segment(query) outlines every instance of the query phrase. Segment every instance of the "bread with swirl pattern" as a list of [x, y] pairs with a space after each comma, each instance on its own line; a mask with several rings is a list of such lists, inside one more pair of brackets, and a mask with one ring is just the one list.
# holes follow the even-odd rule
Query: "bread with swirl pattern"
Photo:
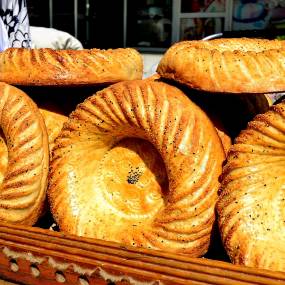
[[285, 174], [284, 170], [285, 148], [285, 101], [272, 107], [266, 113], [256, 116], [254, 120], [249, 123], [247, 129], [241, 132], [229, 152], [226, 165], [223, 169], [221, 191], [217, 207], [219, 226], [224, 245], [232, 261], [236, 264], [243, 264], [248, 266], [257, 267], [279, 271], [285, 271], [285, 191]]
[[54, 146], [54, 153], [51, 165], [49, 189], [48, 193], [52, 213], [62, 231], [83, 236], [118, 242], [124, 244], [190, 254], [194, 256], [201, 256], [207, 251], [215, 217], [214, 209], [219, 185], [218, 179], [225, 156], [221, 142], [213, 125], [204, 112], [187, 98], [180, 90], [165, 83], [148, 80], [119, 82], [97, 93], [78, 105], [65, 124]]
[[0, 125], [2, 130], [0, 142], [0, 152], [1, 156], [0, 169], [0, 220], [12, 223], [29, 225], [33, 225], [41, 215], [46, 195], [47, 182], [49, 163], [49, 155], [47, 131], [42, 117], [35, 103], [22, 91], [10, 85], [0, 82]]

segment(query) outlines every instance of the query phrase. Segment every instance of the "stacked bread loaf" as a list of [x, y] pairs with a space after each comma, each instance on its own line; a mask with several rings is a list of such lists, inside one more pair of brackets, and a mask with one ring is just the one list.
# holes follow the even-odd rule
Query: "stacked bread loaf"
[[[285, 173], [283, 169], [284, 153], [285, 107], [284, 103], [279, 103], [264, 114], [256, 116], [238, 136], [230, 149], [221, 179], [221, 186], [219, 199], [217, 205], [219, 228], [223, 242], [229, 256], [234, 263], [263, 268], [284, 271], [285, 267], [285, 219], [284, 204], [285, 198], [284, 185]], [[270, 92], [281, 92], [285, 90], [284, 70], [285, 56], [285, 43], [281, 41], [258, 40], [254, 39], [219, 39], [211, 41], [205, 41], [182, 42], [175, 45], [167, 51], [158, 68], [158, 73], [165, 78], [176, 80], [190, 87], [211, 92], [228, 92], [248, 96], [252, 93], [258, 93], [258, 97]]]

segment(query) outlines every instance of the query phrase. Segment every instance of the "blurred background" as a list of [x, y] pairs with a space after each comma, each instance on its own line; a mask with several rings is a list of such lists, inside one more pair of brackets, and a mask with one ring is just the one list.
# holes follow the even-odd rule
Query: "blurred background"
[[[217, 37], [238, 37], [242, 36], [272, 38], [285, 38], [285, 0], [62, 0], [58, 1], [52, 0], [27, 0], [31, 27], [41, 27], [52, 28], [66, 32], [78, 39], [84, 48], [105, 48], [134, 47], [143, 53], [148, 54], [146, 61], [150, 63], [148, 69], [155, 69], [154, 61], [173, 43], [180, 40], [195, 39], [202, 39], [208, 36]], [[42, 29], [36, 30], [32, 32], [32, 41], [42, 41], [45, 33]], [[65, 37], [66, 42], [69, 37]]]
[[174, 42], [186, 39], [200, 39], [209, 35], [229, 31], [264, 31], [264, 37], [271, 37], [277, 35], [283, 36], [285, 25], [285, 0], [62, 0], [58, 1], [52, 0], [27, 0], [29, 10], [30, 22], [31, 26], [52, 27], [67, 32], [79, 39], [85, 48], [97, 47], [102, 48], [112, 48], [130, 46], [137, 47], [141, 50], [160, 52]]

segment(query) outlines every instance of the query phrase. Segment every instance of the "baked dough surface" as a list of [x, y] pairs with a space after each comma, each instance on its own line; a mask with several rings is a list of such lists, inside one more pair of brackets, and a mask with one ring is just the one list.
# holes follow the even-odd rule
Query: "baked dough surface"
[[283, 91], [285, 87], [285, 41], [242, 38], [234, 39], [217, 39], [209, 41], [184, 41], [176, 43], [166, 51], [158, 66], [157, 72], [161, 77], [175, 80], [192, 88], [202, 90], [213, 92], [242, 93], [262, 93]]
[[0, 220], [2, 221], [20, 224], [33, 225], [41, 215], [46, 195], [47, 181], [49, 162], [48, 140], [46, 128], [42, 117], [36, 105], [25, 93], [18, 89], [4, 83], [0, 83], [0, 126], [2, 130], [0, 142], [0, 154], [1, 158], [0, 167]]
[[237, 264], [243, 264], [248, 266], [257, 267], [279, 271], [285, 271], [285, 171], [284, 167], [285, 155], [285, 101], [274, 106], [267, 112], [258, 116], [248, 124], [248, 128], [240, 133], [228, 154], [227, 163], [223, 169], [221, 192], [217, 206], [219, 226], [224, 245], [232, 261]]
[[54, 144], [55, 139], [56, 139], [60, 132], [62, 128], [64, 123], [68, 120], [68, 117], [54, 110], [50, 110], [43, 107], [39, 109], [44, 119], [48, 135], [49, 146], [50, 154], [51, 154]]
[[187, 98], [180, 90], [165, 83], [148, 80], [119, 82], [84, 100], [71, 115], [57, 139], [51, 164], [50, 181], [48, 194], [52, 212], [61, 230], [73, 234], [118, 242], [124, 244], [190, 254], [199, 257], [207, 251], [215, 215], [214, 210], [219, 185], [218, 178], [224, 158], [224, 152], [220, 140], [214, 127], [204, 112]]
[[86, 50], [66, 50], [38, 49], [10, 48], [0, 54], [0, 81], [16, 85], [58, 86], [77, 86], [88, 85], [105, 84], [117, 82], [125, 80], [142, 79], [143, 67], [142, 57], [135, 49], [129, 48], [112, 49], [104, 50], [94, 49]]

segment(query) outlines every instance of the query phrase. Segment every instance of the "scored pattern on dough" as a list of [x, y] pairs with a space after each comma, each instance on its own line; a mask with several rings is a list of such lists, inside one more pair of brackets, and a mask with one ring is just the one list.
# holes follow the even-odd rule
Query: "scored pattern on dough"
[[[3, 180], [0, 186], [0, 220], [8, 222], [32, 225], [35, 223], [43, 207], [47, 183], [48, 167], [48, 153], [47, 136], [43, 120], [40, 115], [35, 104], [22, 92], [14, 87], [1, 83], [0, 86], [0, 125], [2, 129], [7, 147], [8, 155], [7, 164], [4, 170], [1, 166], [1, 171], [3, 176]], [[4, 160], [5, 154], [1, 152]]]
[[267, 113], [257, 116], [237, 138], [229, 153], [226, 164], [223, 170], [222, 183], [221, 187], [222, 191], [217, 206], [219, 221], [219, 225], [224, 244], [232, 261], [239, 264], [276, 270], [285, 271], [285, 201], [285, 174], [284, 170], [285, 148], [285, 103], [283, 102], [271, 108]]
[[277, 40], [251, 39], [240, 38], [238, 39], [219, 39], [208, 41], [183, 41], [173, 45], [165, 54], [161, 60], [158, 66], [157, 72], [163, 77], [176, 80], [193, 88], [212, 92], [255, 93], [276, 92], [284, 90], [285, 86], [285, 44], [281, 41]]
[[1, 66], [0, 81], [12, 84], [37, 85], [68, 85], [95, 84], [116, 82], [126, 80], [138, 79], [142, 78], [142, 58], [136, 50], [131, 48], [108, 50], [91, 49], [89, 50], [62, 50], [40, 49], [14, 49], [12, 48], [0, 53], [0, 62]]
[[[187, 253], [197, 256], [203, 254], [207, 250], [214, 220], [214, 207], [217, 196], [218, 178], [221, 172], [221, 166], [224, 156], [222, 145], [213, 126], [204, 113], [177, 89], [160, 82], [135, 81], [116, 84], [83, 101], [71, 115], [56, 142], [51, 165], [49, 195], [52, 211], [61, 229], [76, 234], [100, 238], [108, 238], [106, 233], [101, 231], [112, 231], [113, 223], [118, 229], [118, 233], [113, 235], [112, 240], [134, 245], [153, 248], [158, 248]], [[152, 143], [160, 154], [165, 164], [169, 185], [168, 193], [164, 199], [164, 205], [160, 207], [150, 219], [138, 216], [127, 216], [113, 209], [104, 198], [81, 185], [82, 189], [78, 188], [79, 172], [75, 168], [88, 167], [87, 160], [76, 167], [71, 160], [95, 157], [96, 149], [101, 147], [103, 154], [124, 137], [134, 137], [144, 139]], [[96, 203], [95, 197], [82, 198], [89, 193], [101, 200], [99, 205], [102, 218], [101, 229], [99, 218], [92, 214]], [[71, 201], [68, 209], [59, 205], [67, 200]], [[106, 207], [111, 214], [109, 220], [104, 216]], [[127, 223], [126, 227], [120, 228], [120, 219]], [[104, 191], [98, 186], [96, 192]], [[102, 183], [98, 177], [98, 184]], [[103, 225], [104, 221], [110, 225]]]

